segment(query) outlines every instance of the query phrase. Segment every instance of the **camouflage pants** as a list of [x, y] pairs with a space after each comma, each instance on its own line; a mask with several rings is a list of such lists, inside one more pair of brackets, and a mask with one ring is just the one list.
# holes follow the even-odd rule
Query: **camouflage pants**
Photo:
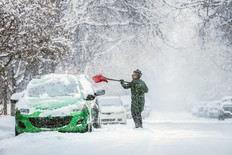
[[133, 104], [131, 106], [131, 114], [135, 124], [135, 128], [137, 128], [141, 127], [142, 129], [142, 116], [141, 115], [142, 111], [140, 107]]

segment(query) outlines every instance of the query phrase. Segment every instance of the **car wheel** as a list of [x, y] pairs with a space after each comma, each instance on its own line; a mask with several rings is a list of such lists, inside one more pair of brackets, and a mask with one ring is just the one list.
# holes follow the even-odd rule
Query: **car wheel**
[[218, 120], [224, 120], [225, 118], [223, 115], [221, 116], [220, 117], [219, 115]]
[[101, 128], [101, 125], [98, 123], [93, 123], [93, 127], [96, 128]]
[[15, 126], [15, 136], [17, 136], [21, 133], [17, 132], [16, 127]]
[[222, 116], [222, 120], [225, 120], [225, 118], [226, 117]]

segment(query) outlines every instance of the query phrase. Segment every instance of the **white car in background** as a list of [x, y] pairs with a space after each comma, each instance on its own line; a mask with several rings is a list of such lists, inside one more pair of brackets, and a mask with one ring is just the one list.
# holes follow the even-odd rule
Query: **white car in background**
[[[130, 119], [132, 118], [131, 113], [131, 96], [129, 95], [122, 95], [121, 97], [120, 95], [121, 102], [122, 100], [123, 105], [126, 109], [127, 113], [127, 118]], [[142, 112], [142, 117], [143, 119], [148, 117], [150, 116], [151, 110], [150, 106], [151, 104], [150, 100], [146, 97], [145, 96], [145, 101], [144, 110]]]
[[206, 110], [207, 105], [206, 107], [207, 103], [208, 102], [200, 102], [199, 104], [195, 105], [192, 109], [192, 115], [199, 117], [205, 117], [206, 112], [207, 108]]
[[223, 97], [223, 100], [222, 98], [221, 103], [219, 107], [219, 111], [218, 118], [219, 120], [223, 120], [227, 118], [232, 118], [232, 96], [227, 96], [229, 97]]
[[210, 118], [218, 118], [220, 103], [220, 101], [212, 101], [207, 104], [205, 110], [206, 108], [205, 113], [205, 117]]
[[106, 96], [104, 97], [99, 97], [97, 98], [97, 102], [99, 106], [100, 111], [99, 116], [100, 120], [102, 124], [109, 124], [118, 123], [125, 124], [127, 123], [126, 110], [121, 101], [119, 97], [117, 96]]

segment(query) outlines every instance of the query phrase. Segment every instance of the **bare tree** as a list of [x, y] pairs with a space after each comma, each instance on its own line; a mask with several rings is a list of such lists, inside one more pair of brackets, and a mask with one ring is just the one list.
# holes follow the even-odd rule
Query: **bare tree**
[[176, 11], [176, 10], [180, 11], [187, 10], [194, 12], [199, 17], [200, 21], [196, 26], [196, 29], [199, 33], [199, 37], [201, 40], [202, 45], [202, 49], [209, 52], [208, 54], [212, 59], [221, 69], [225, 70], [232, 71], [232, 51], [231, 53], [232, 43], [232, 0], [203, 0], [205, 1], [197, 0], [189, 0], [184, 2], [180, 1], [172, 5], [165, 0], [163, 0], [165, 4], [169, 5], [171, 7]]
[[68, 40], [62, 27], [56, 24], [59, 22], [59, 15], [60, 11], [57, 5], [52, 3], [49, 1], [42, 1], [38, 0], [34, 1], [28, 0], [15, 1], [13, 0], [9, 1], [0, 2], [0, 15], [1, 13], [0, 22], [1, 46], [0, 63], [0, 79], [3, 83], [0, 91], [3, 96], [4, 110], [4, 114], [7, 114], [7, 104], [12, 93], [24, 89], [29, 80], [37, 75], [55, 72], [55, 66], [63, 60], [63, 55], [69, 52]]
[[161, 26], [165, 19], [162, 20], [163, 15], [160, 11], [163, 3], [162, 1], [138, 0], [116, 0], [104, 1], [100, 0], [74, 1], [68, 0], [65, 5], [66, 9], [64, 10], [64, 14], [62, 18], [62, 23], [64, 24], [66, 29], [71, 29], [73, 34], [72, 43], [72, 55], [70, 56], [71, 60], [67, 65], [69, 69], [78, 73], [83, 73], [91, 60], [97, 56], [106, 54], [111, 52], [115, 47], [119, 46], [127, 41], [133, 42], [134, 46], [138, 46], [143, 43], [145, 37], [149, 41], [151, 40], [147, 38], [152, 36], [159, 38], [167, 43], [168, 41], [163, 32]]
[[[219, 67], [224, 70], [231, 71], [232, 71], [232, 51], [231, 53], [232, 43], [232, 2], [228, 0], [207, 0], [209, 1], [204, 1], [197, 10], [199, 16], [202, 20], [202, 24], [201, 22], [199, 26], [200, 37], [202, 38], [203, 48], [208, 48], [211, 52], [212, 58]], [[219, 48], [211, 45], [216, 44]]]

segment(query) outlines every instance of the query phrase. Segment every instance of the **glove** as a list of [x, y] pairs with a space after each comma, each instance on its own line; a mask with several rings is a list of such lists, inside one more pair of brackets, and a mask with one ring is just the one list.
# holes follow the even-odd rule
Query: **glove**
[[124, 82], [124, 80], [122, 79], [120, 79], [120, 83], [123, 84]]

